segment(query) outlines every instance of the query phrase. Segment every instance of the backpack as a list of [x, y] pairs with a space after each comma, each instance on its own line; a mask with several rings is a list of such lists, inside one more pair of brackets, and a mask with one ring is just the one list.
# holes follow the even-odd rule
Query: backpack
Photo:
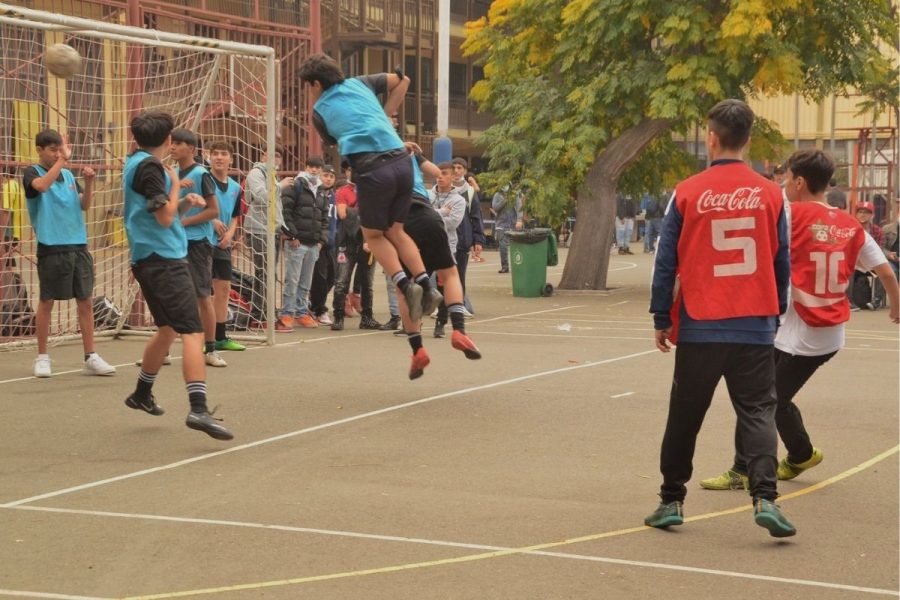
[[28, 301], [28, 296], [20, 274], [10, 271], [2, 271], [0, 275], [0, 337], [25, 337], [35, 335], [36, 329], [35, 314]]

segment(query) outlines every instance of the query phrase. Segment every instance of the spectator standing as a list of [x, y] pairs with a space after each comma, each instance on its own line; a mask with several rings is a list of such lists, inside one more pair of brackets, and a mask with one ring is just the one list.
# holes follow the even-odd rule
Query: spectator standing
[[621, 195], [617, 197], [616, 219], [615, 224], [618, 254], [623, 255], [623, 254], [630, 255], [634, 253], [630, 250], [630, 240], [632, 235], [636, 213], [636, 207], [632, 196], [628, 195], [623, 196]]
[[662, 218], [664, 214], [665, 206], [665, 191], [661, 195], [656, 197], [648, 196], [642, 208], [645, 218], [645, 224], [646, 230], [644, 241], [644, 253], [654, 254], [657, 239], [661, 230]]
[[[251, 299], [251, 318], [257, 326], [264, 323], [267, 312], [267, 245], [268, 217], [271, 187], [267, 163], [267, 155], [263, 152], [259, 162], [254, 164], [247, 175], [245, 193], [248, 203], [248, 209], [244, 219], [247, 246], [251, 249], [254, 271]], [[293, 185], [293, 178], [284, 178], [275, 185], [274, 195], [275, 247], [275, 257], [276, 265], [280, 254], [280, 242], [284, 225], [281, 195], [284, 188]], [[274, 167], [276, 171], [280, 168], [283, 154], [282, 148], [277, 144], [274, 153]]]
[[329, 316], [326, 303], [327, 296], [333, 287], [335, 276], [335, 242], [338, 222], [335, 204], [335, 186], [336, 174], [333, 165], [324, 165], [319, 177], [321, 182], [317, 190], [317, 195], [323, 196], [328, 215], [328, 240], [322, 248], [314, 270], [313, 280], [310, 292], [310, 300], [311, 312], [320, 325], [331, 325], [333, 321]]
[[318, 328], [318, 322], [309, 312], [309, 293], [317, 260], [321, 249], [328, 242], [329, 223], [326, 195], [317, 195], [308, 177], [296, 177], [292, 186], [285, 188], [282, 193], [285, 238], [283, 248], [285, 259], [285, 270], [281, 312], [275, 330], [281, 332], [291, 332], [295, 325], [306, 328]]
[[826, 192], [826, 202], [831, 206], [843, 210], [847, 210], [847, 198], [845, 193], [837, 187], [837, 181], [833, 177], [829, 182], [829, 186]]
[[523, 204], [523, 198], [520, 192], [515, 192], [515, 200], [510, 203], [510, 197], [513, 193], [510, 184], [506, 184], [493, 196], [491, 209], [495, 216], [495, 236], [498, 243], [501, 266], [499, 273], [509, 273], [509, 240], [507, 234], [510, 230], [522, 230], [524, 225]]

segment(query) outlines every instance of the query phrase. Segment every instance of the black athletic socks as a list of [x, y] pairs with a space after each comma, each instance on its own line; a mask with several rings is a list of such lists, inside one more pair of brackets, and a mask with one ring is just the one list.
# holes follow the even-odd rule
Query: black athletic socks
[[207, 412], [207, 405], [206, 401], [207, 389], [206, 381], [195, 381], [186, 383], [186, 387], [188, 394], [191, 408], [191, 412], [198, 413], [202, 413]]
[[400, 271], [392, 275], [392, 280], [395, 285], [401, 292], [405, 294], [411, 282], [403, 271]]
[[414, 355], [423, 346], [422, 341], [422, 337], [420, 332], [416, 332], [412, 333], [407, 333], [408, 341], [412, 350]]
[[215, 341], [224, 341], [226, 338], [226, 326], [225, 322], [220, 322], [222, 323], [217, 322], [215, 332]]
[[204, 352], [205, 353], [210, 353], [215, 351], [215, 341], [205, 341]]
[[415, 276], [414, 279], [415, 283], [419, 284], [423, 289], [423, 291], [428, 291], [431, 287], [431, 282], [429, 276], [426, 272], [424, 272]]
[[139, 375], [136, 388], [134, 394], [139, 400], [146, 400], [150, 398], [152, 390], [157, 374], [150, 374], [141, 369]]
[[460, 303], [456, 303], [447, 307], [447, 309], [453, 330], [465, 333], [465, 328], [464, 305]]

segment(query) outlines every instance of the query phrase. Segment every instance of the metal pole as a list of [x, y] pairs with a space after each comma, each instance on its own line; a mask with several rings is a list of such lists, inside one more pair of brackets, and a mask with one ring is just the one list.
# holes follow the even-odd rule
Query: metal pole
[[204, 91], [189, 128], [196, 133], [210, 98], [215, 87], [215, 83], [224, 58], [224, 54], [217, 54], [212, 68], [206, 79]]
[[795, 124], [794, 147], [795, 150], [799, 149], [800, 139], [800, 98], [799, 94], [795, 94]]
[[450, 0], [439, 0], [439, 15], [438, 80], [437, 130], [439, 136], [446, 136], [448, 131], [449, 87], [449, 51], [450, 29]]
[[277, 179], [274, 158], [276, 145], [275, 126], [277, 112], [276, 83], [276, 63], [274, 51], [267, 57], [266, 98], [266, 109], [267, 115], [266, 140], [267, 176], [269, 187], [268, 220], [266, 235], [266, 304], [266, 343], [274, 346], [275, 302], [275, 286], [276, 258], [275, 235], [276, 215]]
[[831, 111], [830, 140], [830, 152], [834, 160], [835, 149], [836, 139], [835, 141], [836, 119], [836, 96], [832, 94]]
[[[311, 52], [315, 54], [322, 52], [321, 9], [321, 0], [310, 0], [310, 16], [309, 20], [311, 33]], [[316, 129], [312, 124], [313, 107], [314, 103], [311, 96], [307, 95], [306, 112], [307, 117], [306, 122], [308, 134], [307, 147], [307, 157], [321, 154], [321, 139]], [[339, 12], [339, 5], [335, 9]]]

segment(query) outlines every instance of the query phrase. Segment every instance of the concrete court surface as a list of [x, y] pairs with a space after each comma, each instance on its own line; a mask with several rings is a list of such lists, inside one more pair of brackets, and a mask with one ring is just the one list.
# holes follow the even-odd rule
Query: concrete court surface
[[[80, 345], [68, 344], [52, 349], [56, 375], [50, 380], [31, 379], [32, 350], [0, 354], [0, 597], [32, 598], [409, 599], [862, 598], [898, 595], [898, 336], [885, 311], [853, 313], [846, 348], [816, 374], [797, 399], [814, 441], [826, 454], [822, 465], [780, 486], [782, 507], [798, 528], [798, 536], [779, 542], [753, 523], [745, 493], [702, 491], [696, 482], [730, 466], [734, 416], [721, 384], [699, 439], [684, 526], [665, 532], [641, 526], [658, 501], [658, 458], [674, 356], [655, 352], [647, 307], [651, 258], [639, 253], [611, 258], [610, 293], [560, 293], [550, 298], [513, 298], [507, 275], [498, 275], [496, 253], [487, 253], [488, 263], [471, 265], [470, 292], [478, 315], [467, 327], [485, 355], [483, 361], [467, 361], [444, 340], [424, 339], [434, 361], [420, 381], [407, 381], [408, 345], [389, 333], [358, 331], [355, 318], [341, 334], [319, 329], [278, 336], [278, 346], [226, 354], [230, 367], [209, 372], [210, 399], [237, 437], [220, 443], [183, 425], [187, 407], [178, 361], [163, 370], [154, 390], [167, 415], [155, 417], [127, 409], [121, 402], [134, 387], [143, 339], [103, 341], [98, 350], [120, 370], [112, 379], [80, 376]], [[386, 318], [381, 280], [376, 282], [376, 317]], [[562, 266], [551, 269], [550, 281], [557, 282]]]

